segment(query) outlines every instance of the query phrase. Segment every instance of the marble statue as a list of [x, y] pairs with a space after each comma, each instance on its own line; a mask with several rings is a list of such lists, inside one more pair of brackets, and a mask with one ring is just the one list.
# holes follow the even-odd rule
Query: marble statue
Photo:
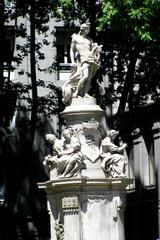
[[49, 142], [52, 146], [52, 156], [50, 155], [48, 155], [45, 157], [45, 161], [43, 163], [45, 171], [48, 176], [50, 175], [50, 170], [52, 170], [55, 166], [56, 161], [57, 157], [57, 155], [62, 149], [62, 141], [59, 139], [53, 134], [46, 134], [45, 137], [48, 143]]
[[44, 165], [47, 170], [48, 173], [51, 169], [55, 168], [57, 169], [58, 177], [60, 178], [67, 177], [71, 177], [79, 175], [82, 168], [84, 168], [83, 158], [84, 158], [83, 154], [81, 152], [81, 147], [79, 139], [77, 137], [73, 136], [70, 129], [66, 129], [63, 131], [63, 135], [61, 140], [57, 139], [57, 138], [50, 135], [46, 135], [48, 136], [46, 137], [52, 145], [54, 152], [53, 156], [49, 155], [48, 154], [45, 158]]
[[119, 134], [119, 132], [115, 130], [110, 130], [107, 137], [106, 138], [102, 140], [101, 147], [101, 153], [102, 161], [101, 166], [103, 170], [107, 173], [108, 177], [116, 178], [117, 177], [126, 177], [126, 161], [123, 153], [124, 149], [128, 146], [127, 145], [125, 142], [122, 146], [118, 146], [114, 144], [114, 140]]
[[119, 132], [115, 130], [110, 130], [104, 139], [103, 136], [108, 126], [108, 118], [105, 118], [105, 111], [96, 103], [96, 99], [88, 95], [92, 79], [100, 65], [100, 58], [102, 47], [92, 41], [88, 35], [90, 30], [90, 24], [81, 24], [79, 33], [73, 34], [72, 39], [70, 52], [73, 69], [69, 80], [62, 88], [63, 102], [67, 105], [60, 115], [64, 123], [60, 139], [51, 133], [46, 135], [46, 141], [51, 144], [52, 150], [50, 154], [46, 156], [43, 163], [45, 170], [49, 177], [48, 181], [39, 184], [40, 188], [45, 190], [47, 195], [47, 204], [50, 217], [51, 240], [91, 240], [95, 239], [100, 240], [125, 240], [124, 221], [124, 211], [126, 196], [126, 188], [129, 184], [133, 184], [133, 180], [126, 177], [126, 160], [124, 155], [127, 144], [119, 145], [113, 140], [118, 136]]
[[73, 69], [69, 80], [66, 84], [62, 87], [63, 97], [62, 101], [66, 104], [70, 103], [70, 102], [72, 98], [73, 97], [77, 98], [78, 96], [85, 97], [92, 97], [88, 95], [89, 88], [90, 90], [91, 81], [100, 65], [100, 54], [102, 50], [102, 45], [98, 45], [98, 44], [93, 42], [93, 41], [88, 35], [90, 31], [90, 25], [89, 23], [85, 23], [80, 26], [80, 30], [78, 34], [73, 33], [72, 38], [70, 52], [71, 61]]

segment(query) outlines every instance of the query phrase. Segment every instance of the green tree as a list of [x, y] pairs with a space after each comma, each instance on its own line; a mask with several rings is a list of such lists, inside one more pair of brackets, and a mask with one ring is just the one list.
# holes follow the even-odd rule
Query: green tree
[[102, 65], [101, 74], [108, 76], [109, 84], [106, 90], [106, 94], [102, 97], [107, 101], [104, 103], [118, 101], [118, 110], [117, 112], [120, 119], [127, 107], [131, 112], [136, 108], [145, 104], [150, 100], [153, 102], [159, 101], [159, 67], [160, 57], [159, 50], [160, 17], [160, 5], [159, 1], [153, 0], [138, 1], [132, 0], [126, 0], [118, 1], [114, 0], [98, 1], [93, 1], [89, 0], [83, 1], [59, 0], [59, 6], [56, 17], [63, 20], [73, 22], [76, 18], [81, 22], [89, 19], [92, 27], [91, 32], [92, 37], [103, 45]]
[[115, 56], [116, 70], [112, 72], [112, 82], [116, 80], [119, 84], [115, 92], [116, 95], [120, 94], [120, 101], [118, 110], [118, 114], [123, 114], [127, 103], [129, 104], [129, 110], [132, 110], [133, 108], [146, 103], [149, 98], [154, 101], [159, 101], [159, 80], [158, 82], [159, 74], [159, 33], [160, 29], [159, 27], [160, 17], [159, 19], [160, 6], [159, 1], [152, 1], [148, 0], [144, 1], [134, 1], [130, 0], [118, 1], [104, 1], [102, 5], [102, 11], [101, 16], [99, 19], [99, 23], [98, 30], [104, 33], [106, 32], [109, 38], [108, 42], [111, 41], [112, 49], [116, 51]]
[[[53, 87], [53, 94], [47, 98], [38, 97], [37, 90], [37, 86], [45, 86], [44, 82], [36, 77], [36, 69], [39, 68], [39, 61], [43, 60], [45, 56], [41, 51], [42, 43], [36, 41], [35, 36], [36, 33], [44, 35], [44, 39], [43, 44], [49, 44], [45, 39], [45, 35], [48, 29], [48, 22], [50, 18], [50, 1], [26, 1], [24, 2], [16, 0], [18, 1], [11, 1], [12, 5], [12, 8], [6, 8], [3, 3], [0, 7], [3, 18], [1, 18], [1, 29], [5, 29], [5, 23], [11, 20], [15, 22], [14, 31], [14, 36], [24, 38], [26, 39], [25, 44], [21, 45], [14, 45], [19, 52], [17, 56], [12, 57], [11, 61], [17, 62], [17, 69], [21, 64], [25, 56], [30, 55], [30, 70], [26, 73], [31, 79], [31, 84], [25, 86], [22, 82], [14, 83], [10, 78], [10, 74], [8, 78], [4, 77], [4, 54], [0, 54], [0, 73], [1, 79], [0, 90], [0, 97], [3, 97], [3, 102], [1, 102], [1, 111], [3, 106], [5, 111], [1, 113], [3, 121], [1, 121], [0, 130], [0, 153], [1, 165], [4, 173], [0, 179], [1, 193], [4, 198], [4, 203], [0, 210], [0, 214], [4, 214], [1, 218], [10, 219], [7, 231], [7, 221], [2, 222], [3, 230], [1, 233], [0, 238], [4, 239], [12, 235], [11, 231], [16, 231], [16, 227], [13, 229], [14, 224], [13, 215], [17, 210], [19, 214], [24, 215], [26, 212], [33, 217], [35, 217], [42, 207], [40, 201], [39, 194], [36, 183], [35, 165], [38, 165], [38, 158], [34, 149], [35, 133], [39, 125], [39, 121], [38, 114], [45, 111], [48, 111], [48, 101], [52, 107], [49, 111], [56, 112], [57, 108], [55, 110], [57, 96]], [[19, 139], [14, 139], [14, 144], [9, 137], [10, 133], [9, 126], [9, 122], [13, 115], [16, 108], [18, 113], [17, 122], [17, 128]], [[16, 101], [10, 105], [12, 105], [12, 112], [6, 107], [9, 103], [11, 94], [15, 93], [15, 99], [26, 100], [26, 106], [16, 106]], [[27, 18], [30, 23], [30, 30], [28, 34], [24, 24], [17, 25], [17, 18]], [[4, 40], [7, 32], [1, 31], [1, 42], [2, 43], [1, 48], [4, 49]], [[18, 72], [20, 75], [25, 74], [25, 69]], [[19, 212], [19, 211], [20, 207], [24, 209]], [[29, 95], [30, 90], [32, 94]]]

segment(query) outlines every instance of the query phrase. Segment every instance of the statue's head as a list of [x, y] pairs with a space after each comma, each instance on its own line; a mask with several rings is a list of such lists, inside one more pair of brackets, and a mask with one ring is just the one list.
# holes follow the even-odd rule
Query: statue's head
[[45, 137], [48, 142], [52, 144], [53, 143], [54, 143], [57, 138], [56, 137], [54, 134], [46, 134]]
[[108, 134], [108, 136], [112, 138], [113, 139], [114, 139], [119, 135], [119, 131], [117, 131], [113, 129], [114, 130], [110, 130]]
[[63, 137], [67, 140], [69, 140], [71, 136], [71, 131], [69, 129], [65, 129], [63, 132]]
[[88, 22], [86, 23], [84, 23], [80, 25], [80, 33], [85, 32], [87, 32], [87, 35], [90, 31], [90, 23]]

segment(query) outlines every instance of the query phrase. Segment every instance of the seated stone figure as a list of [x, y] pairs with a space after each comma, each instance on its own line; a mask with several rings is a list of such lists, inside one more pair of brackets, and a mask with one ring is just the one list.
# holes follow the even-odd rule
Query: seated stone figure
[[120, 147], [114, 144], [114, 140], [117, 136], [119, 133], [118, 131], [114, 130], [110, 130], [107, 137], [102, 141], [101, 148], [101, 153], [102, 161], [101, 165], [103, 170], [107, 173], [108, 177], [116, 178], [117, 177], [126, 177], [126, 161], [123, 152], [124, 150], [127, 146], [127, 144], [125, 143]]
[[93, 42], [91, 38], [88, 35], [90, 31], [90, 24], [86, 23], [85, 23], [80, 26], [80, 30], [78, 34], [74, 34], [72, 35], [72, 39], [70, 51], [71, 60], [73, 69], [69, 80], [66, 84], [62, 87], [63, 97], [62, 101], [66, 104], [70, 103], [72, 97], [76, 97], [75, 98], [79, 96], [84, 97], [92, 97], [88, 95], [88, 94], [91, 84], [91, 80], [94, 76], [96, 72], [100, 65], [100, 54], [102, 50], [102, 45], [98, 46], [98, 44]]
[[56, 159], [57, 159], [57, 155], [62, 149], [62, 141], [59, 139], [53, 134], [46, 134], [45, 139], [46, 137], [47, 142], [49, 142], [52, 146], [52, 155], [48, 155], [46, 156], [44, 161], [43, 162], [44, 167], [45, 171], [48, 176], [50, 175], [50, 171], [55, 167]]
[[[83, 158], [84, 158], [82, 153], [81, 152], [81, 146], [78, 138], [77, 138], [73, 136], [72, 135], [69, 129], [65, 129], [63, 133], [63, 139], [59, 140], [60, 142], [61, 140], [61, 144], [58, 145], [59, 149], [57, 147], [56, 150], [57, 152], [55, 156], [53, 156], [49, 155], [45, 157], [45, 165], [47, 165], [50, 167], [56, 167], [58, 173], [58, 177], [60, 178], [65, 177], [71, 177], [79, 175], [82, 168], [84, 168]], [[54, 149], [54, 145], [53, 143], [53, 147]], [[55, 140], [54, 143], [56, 142]]]

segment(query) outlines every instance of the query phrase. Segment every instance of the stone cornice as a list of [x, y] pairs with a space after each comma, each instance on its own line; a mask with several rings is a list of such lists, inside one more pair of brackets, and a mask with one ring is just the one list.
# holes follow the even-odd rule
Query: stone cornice
[[74, 191], [72, 190], [79, 191], [91, 190], [97, 190], [97, 189], [101, 190], [102, 189], [107, 191], [110, 190], [116, 191], [117, 190], [125, 190], [127, 186], [133, 182], [133, 179], [125, 178], [108, 178], [100, 179], [92, 178], [94, 179], [89, 178], [85, 178], [81, 177], [83, 178], [70, 178], [60, 179], [49, 181], [42, 183], [38, 183], [38, 185], [40, 189], [44, 189], [47, 193], [59, 193], [62, 191]]

